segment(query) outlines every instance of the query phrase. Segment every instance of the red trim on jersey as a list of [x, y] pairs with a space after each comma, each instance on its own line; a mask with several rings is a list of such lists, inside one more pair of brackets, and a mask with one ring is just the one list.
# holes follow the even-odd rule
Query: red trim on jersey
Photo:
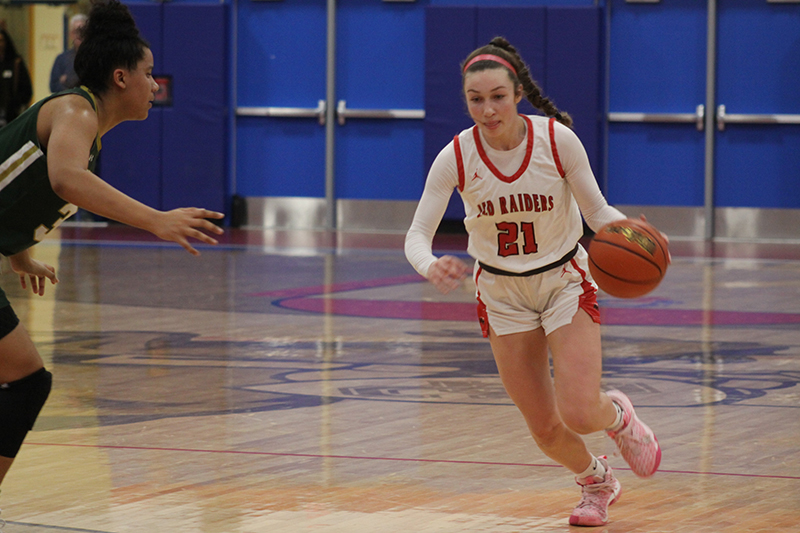
[[511, 176], [505, 176], [498, 170], [488, 157], [481, 142], [478, 126], [473, 127], [473, 134], [477, 149], [481, 158], [484, 163], [497, 178], [507, 183], [512, 183], [524, 173], [529, 165], [532, 154], [534, 138], [532, 123], [528, 117], [524, 115], [519, 115], [524, 119], [527, 125], [527, 138], [526, 153], [523, 161], [519, 169]]
[[[485, 303], [481, 299], [480, 291], [478, 288], [476, 298], [478, 303], [477, 306], [477, 310], [478, 320], [481, 327], [482, 334], [484, 338], [489, 338], [489, 322], [488, 315]], [[478, 270], [476, 277], [475, 276], [476, 286], [479, 277], [483, 270], [480, 266]]]
[[566, 174], [562, 166], [558, 153], [554, 132], [554, 124], [556, 120], [555, 118], [550, 118], [549, 125], [549, 133], [551, 145], [552, 153], [557, 169], [561, 177], [565, 178]]
[[464, 168], [463, 159], [460, 146], [459, 136], [457, 134], [454, 138], [454, 147], [456, 159], [458, 174], [458, 188], [459, 192], [463, 192], [465, 184], [465, 175]]
[[579, 298], [579, 308], [583, 309], [590, 317], [594, 322], [600, 324], [601, 322], [599, 305], [596, 298], [596, 289], [592, 283], [586, 278], [586, 272], [579, 267], [576, 261], [573, 258], [570, 263], [582, 277], [581, 285], [583, 289], [583, 292]]

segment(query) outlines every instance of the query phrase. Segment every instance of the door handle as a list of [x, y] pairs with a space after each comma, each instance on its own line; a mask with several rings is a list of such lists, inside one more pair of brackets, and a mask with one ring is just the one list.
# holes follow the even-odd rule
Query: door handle
[[720, 132], [725, 130], [725, 125], [730, 123], [739, 124], [795, 124], [800, 125], [800, 114], [727, 114], [725, 105], [719, 105], [717, 109], [717, 128]]
[[344, 125], [347, 118], [391, 119], [425, 119], [425, 111], [416, 109], [347, 109], [345, 100], [339, 100], [337, 107], [337, 120], [340, 125]]
[[659, 123], [694, 123], [698, 131], [704, 131], [705, 106], [701, 104], [697, 106], [695, 113], [640, 113], [618, 112], [608, 112], [608, 122]]
[[316, 117], [320, 125], [325, 125], [326, 121], [326, 102], [320, 99], [316, 108], [278, 107], [236, 107], [236, 116], [278, 117], [283, 118], [311, 118]]

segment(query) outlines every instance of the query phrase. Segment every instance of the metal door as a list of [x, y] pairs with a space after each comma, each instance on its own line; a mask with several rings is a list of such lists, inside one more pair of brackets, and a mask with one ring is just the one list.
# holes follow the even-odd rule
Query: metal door
[[[411, 200], [419, 197], [421, 189], [408, 187], [408, 176], [422, 173], [422, 128], [420, 119], [424, 118], [422, 84], [408, 83], [423, 77], [421, 39], [413, 34], [422, 32], [422, 10], [413, 6], [368, 0], [304, 0], [288, 2], [258, 2], [243, 0], [238, 2], [234, 33], [237, 37], [237, 108], [235, 190], [244, 197], [266, 198], [264, 225], [288, 225], [280, 217], [295, 218], [295, 224], [310, 227], [337, 227], [343, 217], [336, 210], [343, 200]], [[373, 222], [380, 228], [380, 217]]]
[[[609, 5], [609, 104], [607, 194], [613, 204], [666, 207], [673, 211], [673, 227], [692, 236], [760, 237], [771, 232], [786, 236], [776, 219], [786, 220], [786, 212], [770, 217], [771, 208], [800, 208], [797, 147], [800, 100], [791, 81], [800, 75], [800, 3], [771, 3], [764, 0], [713, 0], [700, 4], [691, 0], [663, 0], [659, 2], [630, 2], [614, 0]], [[760, 216], [773, 221], [772, 227], [753, 225], [743, 233], [738, 221], [743, 216], [749, 221]], [[674, 217], [675, 208], [683, 209], [687, 216]]]
[[797, 81], [800, 77], [800, 4], [747, 0], [718, 0], [717, 31], [715, 168], [714, 203], [717, 211], [715, 234], [744, 238], [757, 238], [767, 235], [778, 238], [800, 238], [799, 220], [790, 221], [789, 213], [800, 208], [800, 91]]

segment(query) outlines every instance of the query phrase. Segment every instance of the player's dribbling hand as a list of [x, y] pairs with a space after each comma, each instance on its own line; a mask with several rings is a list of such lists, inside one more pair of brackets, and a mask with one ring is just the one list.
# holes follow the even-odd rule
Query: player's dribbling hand
[[201, 254], [189, 243], [188, 239], [192, 238], [207, 244], [216, 245], [218, 241], [206, 233], [223, 234], [224, 230], [207, 219], [223, 219], [225, 214], [200, 208], [179, 208], [166, 212], [162, 212], [163, 218], [153, 232], [157, 236], [162, 239], [178, 243], [194, 256]]
[[[659, 230], [658, 230], [662, 237], [669, 246], [669, 239], [667, 235]], [[667, 250], [667, 263], [671, 265], [671, 255], [668, 249]], [[647, 220], [645, 215], [644, 214], [640, 214], [640, 219], [644, 222], [650, 224]]]
[[441, 293], [446, 294], [460, 286], [461, 282], [465, 277], [468, 267], [463, 261], [453, 256], [446, 255], [441, 257], [429, 267], [427, 274], [427, 278]]

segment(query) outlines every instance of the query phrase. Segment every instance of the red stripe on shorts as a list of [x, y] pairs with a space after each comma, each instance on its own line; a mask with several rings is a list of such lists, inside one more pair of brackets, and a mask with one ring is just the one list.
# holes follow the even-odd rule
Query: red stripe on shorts
[[579, 308], [583, 309], [592, 319], [596, 323], [600, 324], [601, 322], [599, 305], [596, 298], [596, 289], [592, 283], [586, 278], [586, 272], [579, 267], [576, 261], [573, 259], [569, 261], [573, 267], [579, 272], [582, 278], [581, 287], [583, 288], [583, 292], [579, 298]]
[[[489, 338], [489, 322], [488, 315], [485, 303], [481, 299], [480, 291], [478, 288], [476, 297], [478, 302], [477, 309], [478, 320], [480, 324], [483, 337], [485, 338]], [[476, 286], [479, 277], [483, 269], [479, 266], [476, 277], [475, 276]]]

